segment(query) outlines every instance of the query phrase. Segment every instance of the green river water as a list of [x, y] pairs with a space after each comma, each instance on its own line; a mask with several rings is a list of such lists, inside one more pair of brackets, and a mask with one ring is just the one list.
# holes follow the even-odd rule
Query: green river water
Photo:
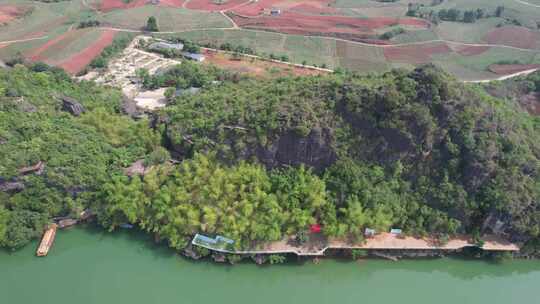
[[467, 261], [459, 259], [411, 260], [396, 262], [373, 260], [355, 262], [326, 259], [317, 265], [310, 263], [261, 267], [248, 263], [232, 266], [184, 259], [163, 246], [153, 245], [149, 238], [140, 233], [123, 231], [110, 234], [100, 230], [76, 228], [68, 231], [59, 231], [53, 248], [47, 258], [36, 258], [34, 254], [37, 242], [14, 253], [0, 252], [0, 303], [13, 304], [53, 303], [57, 304], [122, 303], [132, 304], [169, 303], [195, 304], [228, 303], [234, 304], [255, 303], [289, 304], [322, 303], [418, 304], [427, 303], [439, 304], [474, 303], [505, 304], [540, 303], [540, 261], [512, 261], [501, 264], [495, 264], [484, 261]]

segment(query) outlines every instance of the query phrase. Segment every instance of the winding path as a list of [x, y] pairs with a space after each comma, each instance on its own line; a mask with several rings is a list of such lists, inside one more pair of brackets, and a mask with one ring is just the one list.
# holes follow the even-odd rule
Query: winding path
[[[458, 46], [487, 47], [493, 47], [511, 49], [520, 51], [540, 53], [540, 50], [515, 47], [506, 45], [481, 43], [469, 43], [440, 39], [436, 39], [424, 41], [406, 43], [387, 45], [371, 44], [369, 43], [353, 41], [339, 38], [323, 36], [307, 36], [318, 38], [344, 42], [368, 47], [383, 48], [403, 47], [417, 45], [422, 45], [434, 43], [445, 43]], [[177, 31], [156, 32], [155, 34], [177, 34], [200, 30], [200, 31], [211, 30], [239, 30], [266, 33], [272, 33], [286, 36], [288, 34], [265, 31], [261, 30], [240, 28], [233, 22], [233, 26], [224, 28], [206, 28], [192, 29]], [[462, 82], [473, 83], [483, 83], [492, 81], [503, 80], [511, 78], [530, 74], [540, 69], [533, 69], [499, 77], [500, 78], [484, 79], [468, 80]], [[103, 27], [103, 29], [123, 32], [144, 33], [144, 31], [109, 27]], [[276, 60], [276, 62], [289, 64], [293, 66], [301, 67], [303, 65], [300, 64]], [[313, 68], [319, 70], [323, 70], [327, 72], [332, 72], [332, 70], [319, 68], [309, 66], [306, 68]], [[261, 57], [253, 55], [249, 55], [255, 58], [261, 58]], [[221, 13], [226, 16], [225, 11], [221, 11]]]
[[240, 29], [240, 28], [234, 20], [225, 13], [227, 12], [223, 10], [219, 12], [221, 13], [220, 14], [225, 18], [231, 22], [233, 26], [229, 29]]
[[471, 236], [467, 235], [460, 235], [450, 239], [445, 243], [441, 243], [435, 238], [418, 238], [410, 236], [394, 235], [390, 233], [380, 233], [363, 241], [350, 243], [347, 239], [333, 238], [311, 242], [309, 241], [301, 245], [297, 245], [288, 241], [291, 238], [286, 238], [282, 240], [260, 244], [260, 247], [244, 251], [233, 251], [226, 249], [217, 247], [200, 240], [200, 235], [196, 235], [192, 240], [191, 244], [197, 246], [203, 247], [217, 252], [248, 255], [257, 254], [286, 254], [291, 253], [301, 256], [323, 256], [326, 250], [333, 249], [344, 249], [351, 250], [355, 249], [372, 250], [387, 250], [398, 251], [402, 250], [406, 251], [413, 250], [436, 251], [458, 251], [468, 247], [478, 247], [486, 251], [515, 252], [520, 250], [519, 246], [495, 235], [486, 235], [482, 237], [483, 245], [479, 247], [477, 243], [472, 240]]
[[515, 2], [528, 6], [533, 7], [540, 8], [540, 5], [534, 4], [521, 0], [514, 0]]
[[98, 9], [92, 6], [87, 3], [87, 0], [82, 0], [81, 2], [83, 6], [93, 11], [98, 15], [102, 14], [100, 13], [102, 12]]
[[35, 40], [39, 40], [48, 38], [48, 36], [43, 36], [39, 37], [24, 39], [15, 40], [5, 41], [0, 41], [0, 44], [6, 44], [17, 43], [30, 41]]
[[493, 81], [500, 81], [509, 79], [520, 76], [525, 76], [540, 70], [539, 68], [534, 68], [536, 69], [531, 69], [511, 74], [506, 75], [493, 79], [474, 80], [468, 81], [463, 81], [466, 83], [487, 83]]
[[[536, 52], [540, 53], [540, 50], [516, 47], [507, 45], [483, 43], [468, 43], [442, 39], [435, 39], [423, 41], [394, 44], [385, 45], [354, 41], [340, 38], [316, 35], [306, 35], [306, 37], [310, 37], [341, 42], [368, 47], [379, 48], [391, 48], [412, 46], [419, 45], [425, 45], [435, 43], [445, 43], [449, 45], [459, 46], [480, 47], [487, 47], [502, 48], [528, 52]], [[271, 33], [284, 36], [288, 35], [283, 33], [257, 29], [242, 28], [229, 16], [226, 13], [234, 8], [243, 6], [253, 1], [249, 0], [234, 7], [229, 9], [219, 11], [220, 14], [231, 23], [231, 27], [206, 27], [195, 29], [189, 29], [177, 31], [164, 31], [154, 33], [156, 34], [177, 34], [195, 31], [224, 30], [222, 31], [235, 30], [240, 30], [248, 32]], [[486, 82], [496, 80], [502, 80], [523, 75], [531, 74], [539, 69], [534, 69], [503, 76], [495, 79], [485, 79], [466, 81], [464, 82]], [[121, 32], [142, 33], [146, 31], [123, 28], [109, 27], [100, 27], [100, 29]], [[47, 36], [33, 38], [7, 41], [0, 41], [0, 45], [43, 39], [49, 38]], [[89, 9], [94, 11], [99, 14], [99, 10], [87, 3], [87, 0], [81, 0], [82, 5]], [[533, 4], [522, 0], [513, 0], [521, 4], [540, 8], [540, 5]], [[189, 0], [185, 0], [182, 6], [184, 9]], [[303, 66], [295, 63], [287, 63], [295, 66]], [[333, 70], [327, 69], [323, 70], [330, 72]], [[287, 62], [278, 61], [282, 64]], [[258, 56], [253, 56], [259, 58]]]
[[[524, 51], [540, 52], [540, 50], [523, 48], [506, 45], [483, 43], [469, 43], [440, 39], [435, 39], [423, 41], [385, 45], [354, 41], [340, 38], [316, 35], [306, 35], [306, 37], [311, 37], [344, 42], [359, 45], [370, 47], [385, 48], [399, 47], [437, 43], [445, 43], [462, 46], [483, 47], [496, 47]], [[246, 5], [252, 2], [252, 0], [248, 0], [248, 1], [241, 3], [234, 7], [219, 11], [220, 14], [229, 21], [232, 25], [231, 27], [209, 28], [190, 29], [177, 31], [164, 31], [156, 32], [156, 34], [173, 34], [189, 32], [199, 30], [203, 31], [208, 30], [241, 30], [255, 32], [280, 34], [281, 35], [288, 35], [283, 33], [256, 29], [242, 28], [236, 24], [234, 20], [225, 13], [236, 8]], [[145, 31], [121, 28], [109, 27], [101, 27], [104, 29], [123, 32], [142, 33]], [[522, 0], [513, 0], [522, 4], [540, 8], [540, 5], [531, 4]], [[99, 11], [87, 4], [86, 0], [82, 0], [83, 5], [92, 10]], [[182, 8], [186, 8], [186, 4], [191, 0], [187, 0], [183, 2]]]
[[[505, 45], [493, 44], [484, 44], [466, 43], [441, 39], [430, 40], [426, 41], [387, 45], [372, 44], [331, 37], [321, 36], [309, 36], [323, 39], [327, 39], [370, 47], [387, 48], [436, 43], [438, 42], [464, 46], [473, 46], [482, 47], [480, 46], [505, 48], [523, 51], [536, 52], [540, 52], [540, 50], [519, 48]], [[269, 33], [266, 31], [238, 28], [233, 21], [233, 26], [224, 28], [208, 28], [192, 29], [180, 31], [171, 31], [157, 32], [154, 34], [175, 34], [189, 32], [197, 30], [239, 30]], [[498, 78], [488, 79], [468, 80], [463, 82], [472, 83], [483, 83], [487, 82], [507, 79], [530, 74], [539, 70], [539, 69], [531, 69], [528, 70], [502, 76]], [[49, 36], [42, 36], [42, 37], [5, 41], [0, 41], [0, 45], [5, 44], [18, 43], [36, 40], [46, 39]], [[140, 33], [144, 33], [146, 31], [129, 29], [109, 27], [100, 27], [101, 29], [121, 32]], [[285, 62], [277, 60], [271, 60], [276, 62], [288, 64], [293, 66], [310, 68], [332, 73], [332, 70], [309, 66], [304, 66], [300, 64], [289, 62]], [[250, 57], [262, 59], [263, 58], [255, 55], [248, 55]], [[287, 35], [282, 33], [278, 33], [276, 34]]]
[[[521, 48], [507, 45], [483, 43], [468, 43], [442, 39], [435, 39], [423, 41], [404, 43], [385, 45], [354, 41], [340, 38], [315, 35], [307, 35], [304, 37], [310, 37], [344, 42], [359, 45], [370, 47], [383, 48], [402, 47], [406, 46], [421, 45], [435, 43], [445, 43], [462, 46], [485, 47], [493, 47], [504, 48], [522, 51], [536, 52], [540, 52], [540, 50], [535, 49]], [[253, 32], [268, 33], [282, 35], [289, 35], [283, 33], [238, 27], [233, 25], [232, 27], [208, 28], [199, 28], [176, 31], [163, 31], [153, 33], [155, 34], [176, 34], [197, 31], [222, 30], [239, 30]], [[112, 27], [100, 27], [103, 29], [122, 32], [145, 33], [145, 31]]]

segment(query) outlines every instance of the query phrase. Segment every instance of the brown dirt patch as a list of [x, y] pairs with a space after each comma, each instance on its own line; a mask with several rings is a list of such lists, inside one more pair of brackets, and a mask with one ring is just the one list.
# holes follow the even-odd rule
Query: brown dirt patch
[[184, 0], [160, 0], [159, 3], [160, 6], [177, 7], [182, 7]]
[[0, 25], [5, 24], [25, 14], [30, 8], [27, 8], [10, 5], [0, 5]]
[[303, 3], [287, 8], [290, 10], [296, 12], [308, 14], [335, 14], [339, 12], [334, 8], [327, 5], [322, 5], [325, 4], [320, 2], [316, 1], [315, 2], [311, 2]]
[[540, 94], [536, 93], [532, 93], [525, 95], [520, 98], [520, 103], [531, 115], [540, 116]]
[[469, 46], [459, 45], [457, 46], [453, 46], [452, 49], [459, 54], [465, 56], [472, 56], [481, 54], [485, 52], [491, 48], [488, 46]]
[[488, 67], [488, 69], [492, 72], [501, 75], [507, 75], [517, 73], [524, 71], [540, 68], [540, 64], [493, 64]]
[[82, 31], [69, 31], [62, 34], [48, 41], [42, 45], [26, 54], [25, 55], [29, 60], [36, 61], [44, 61], [47, 57], [47, 53], [55, 52], [55, 53], [60, 51], [64, 48], [70, 43], [80, 37]]
[[[149, 0], [133, 0], [129, 3], [125, 3], [124, 0], [102, 0], [100, 7], [99, 5], [99, 10], [106, 12], [116, 9], [126, 9], [140, 7], [146, 5], [151, 5]], [[185, 0], [159, 0], [159, 2], [157, 5], [161, 6], [174, 7], [181, 7], [184, 1]]]
[[96, 57], [101, 53], [103, 49], [112, 43], [117, 32], [108, 30], [102, 32], [100, 36], [95, 42], [95, 43], [81, 51], [80, 53], [76, 54], [65, 60], [58, 65], [63, 68], [68, 72], [74, 74], [82, 70]]
[[532, 31], [524, 27], [514, 26], [507, 26], [492, 30], [486, 35], [485, 39], [488, 43], [493, 44], [498, 44], [510, 46], [527, 49], [532, 49], [536, 48], [539, 44], [540, 40], [540, 32]]
[[305, 68], [292, 66], [285, 64], [256, 59], [248, 58], [245, 57], [235, 58], [230, 54], [220, 53], [210, 50], [204, 49], [202, 53], [206, 56], [205, 64], [211, 64], [226, 70], [243, 74], [264, 78], [268, 78], [291, 75], [297, 76], [310, 75], [318, 75], [326, 72]]
[[437, 44], [415, 45], [404, 46], [394, 47], [390, 47], [384, 48], [384, 55], [387, 60], [415, 64], [427, 63], [432, 60], [431, 56], [437, 54], [441, 54], [450, 53], [451, 49], [444, 43], [435, 43]]
[[147, 1], [148, 0], [134, 0], [128, 3], [126, 3], [122, 0], [102, 0], [101, 4], [99, 8], [100, 10], [105, 12], [110, 11], [116, 9], [122, 9], [138, 7], [146, 5]]
[[218, 4], [213, 0], [191, 0], [186, 4], [186, 8], [191, 9], [201, 10], [208, 11], [216, 11], [227, 10], [242, 4], [248, 2], [248, 0], [228, 0], [222, 4]]

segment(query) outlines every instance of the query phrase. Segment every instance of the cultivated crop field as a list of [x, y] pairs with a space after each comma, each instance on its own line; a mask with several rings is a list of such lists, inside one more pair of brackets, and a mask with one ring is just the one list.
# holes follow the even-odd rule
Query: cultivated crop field
[[143, 6], [126, 9], [114, 10], [101, 15], [96, 19], [109, 26], [124, 29], [139, 30], [143, 28], [147, 20], [151, 15], [157, 18], [159, 25], [161, 31], [181, 31], [205, 28], [227, 28], [232, 26], [231, 22], [221, 14], [188, 10], [187, 9], [173, 8], [162, 6]]
[[229, 54], [220, 53], [213, 50], [206, 49], [202, 51], [206, 58], [204, 63], [217, 66], [217, 67], [242, 74], [246, 74], [252, 76], [264, 78], [271, 78], [285, 76], [316, 75], [325, 73], [318, 70], [292, 66], [285, 64], [241, 56], [236, 56]]
[[251, 48], [261, 55], [287, 55], [291, 61], [298, 63], [305, 61], [309, 64], [314, 64], [319, 66], [325, 64], [329, 67], [334, 68], [339, 66], [339, 58], [336, 53], [336, 41], [317, 37], [309, 37], [297, 35], [288, 35], [262, 31], [240, 30], [200, 30], [174, 34], [158, 35], [161, 37], [179, 37], [199, 42], [205, 44], [220, 45], [226, 43], [230, 43], [233, 45], [240, 45]]
[[[519, 1], [515, 0], [398, 0], [394, 2], [375, 0], [132, 0], [71, 0], [54, 3], [20, 0], [3, 0], [0, 6], [0, 59], [6, 60], [18, 54], [33, 59], [64, 67], [74, 73], [92, 59], [120, 33], [141, 33], [149, 16], [156, 17], [160, 32], [159, 37], [179, 37], [206, 44], [219, 45], [227, 43], [236, 46], [249, 47], [261, 55], [287, 56], [293, 63], [305, 63], [332, 68], [341, 67], [361, 72], [379, 72], [395, 67], [411, 68], [420, 64], [434, 62], [463, 79], [494, 78], [502, 73], [518, 71], [539, 63], [540, 54], [540, 0]], [[97, 19], [101, 25], [91, 29], [77, 29], [79, 22]], [[457, 20], [443, 20], [437, 17], [449, 10], [458, 10]], [[477, 12], [472, 21], [463, 20], [466, 11]], [[420, 13], [408, 14], [408, 10], [416, 7]]]

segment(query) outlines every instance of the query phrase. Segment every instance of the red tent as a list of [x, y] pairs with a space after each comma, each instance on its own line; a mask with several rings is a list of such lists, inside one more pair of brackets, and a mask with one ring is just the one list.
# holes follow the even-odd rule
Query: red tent
[[320, 233], [321, 231], [321, 225], [317, 224], [314, 224], [310, 226], [310, 229], [311, 233]]

